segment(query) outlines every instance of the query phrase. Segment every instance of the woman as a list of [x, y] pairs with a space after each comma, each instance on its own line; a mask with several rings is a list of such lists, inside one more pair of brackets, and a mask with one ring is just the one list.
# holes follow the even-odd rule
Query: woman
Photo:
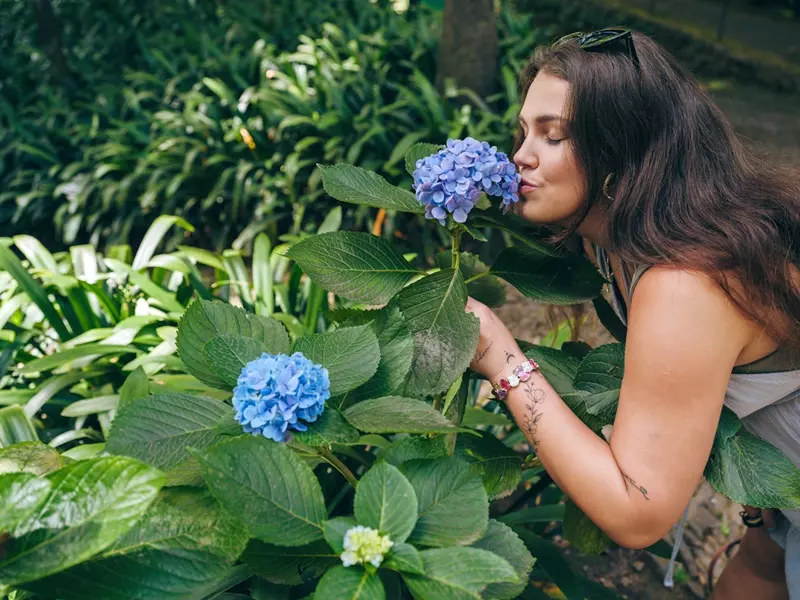
[[[748, 155], [721, 113], [692, 78], [663, 48], [641, 34], [615, 28], [586, 35], [576, 34], [536, 53], [522, 75], [524, 102], [519, 118], [521, 134], [515, 160], [523, 180], [517, 212], [528, 221], [555, 227], [558, 242], [578, 234], [590, 258], [612, 279], [613, 303], [627, 327], [625, 369], [616, 418], [609, 443], [596, 435], [575, 416], [539, 372], [504, 393], [507, 405], [555, 482], [611, 538], [625, 547], [643, 548], [660, 539], [681, 516], [702, 476], [723, 404], [735, 411], [749, 430], [776, 446], [800, 466], [800, 191], [797, 185]], [[765, 527], [752, 527], [716, 586], [715, 599], [800, 599], [800, 511], [784, 511]], [[491, 310], [470, 298], [467, 308], [481, 320], [481, 337], [472, 367], [497, 386], [525, 359], [511, 333]], [[752, 508], [746, 523], [760, 525], [759, 512]]]

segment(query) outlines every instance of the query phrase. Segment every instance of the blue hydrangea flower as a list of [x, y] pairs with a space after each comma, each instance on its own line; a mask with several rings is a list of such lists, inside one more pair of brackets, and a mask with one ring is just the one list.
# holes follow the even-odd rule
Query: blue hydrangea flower
[[423, 159], [418, 160], [413, 175], [416, 198], [425, 208], [426, 218], [438, 220], [444, 226], [449, 212], [457, 223], [464, 223], [482, 192], [500, 197], [505, 211], [518, 200], [518, 190], [520, 179], [515, 166], [506, 155], [487, 143], [469, 137], [463, 140], [449, 139], [445, 148]]
[[324, 410], [324, 403], [330, 396], [330, 383], [327, 369], [310, 361], [302, 353], [296, 352], [290, 356], [283, 354], [274, 355], [266, 353], [244, 366], [234, 389], [233, 404], [236, 411], [236, 419], [242, 424], [244, 431], [280, 442], [286, 441], [288, 430], [305, 431], [308, 423], [315, 421]]

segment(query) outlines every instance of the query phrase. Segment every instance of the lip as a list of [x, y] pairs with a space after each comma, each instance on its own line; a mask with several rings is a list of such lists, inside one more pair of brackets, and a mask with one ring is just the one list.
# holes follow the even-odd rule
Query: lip
[[523, 179], [521, 182], [521, 186], [520, 190], [523, 194], [534, 190], [539, 188], [541, 186], [537, 183], [535, 183], [528, 180]]

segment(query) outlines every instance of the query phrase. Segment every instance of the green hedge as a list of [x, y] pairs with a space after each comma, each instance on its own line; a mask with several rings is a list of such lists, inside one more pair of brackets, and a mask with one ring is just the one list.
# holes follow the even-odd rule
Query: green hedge
[[627, 26], [650, 36], [665, 47], [695, 74], [700, 76], [732, 79], [746, 83], [759, 85], [780, 92], [797, 92], [800, 88], [800, 69], [792, 69], [789, 65], [768, 64], [751, 57], [739, 55], [723, 46], [701, 38], [692, 33], [673, 26], [664, 20], [618, 6], [613, 7], [591, 0], [513, 0], [518, 11], [533, 14], [535, 24], [556, 25], [561, 35], [578, 30], [591, 30], [613, 25]]

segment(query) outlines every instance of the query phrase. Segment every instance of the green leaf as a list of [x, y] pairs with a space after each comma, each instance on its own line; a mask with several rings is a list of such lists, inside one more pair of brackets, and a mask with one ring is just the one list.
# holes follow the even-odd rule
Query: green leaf
[[559, 395], [572, 394], [575, 390], [573, 385], [581, 360], [562, 350], [536, 345], [532, 345], [524, 350], [525, 357], [534, 359], [538, 364], [543, 375]]
[[367, 233], [347, 232], [333, 232], [310, 237], [293, 245], [287, 253], [317, 285], [351, 301], [377, 305], [387, 303], [414, 276], [420, 271], [407, 262], [395, 246], [379, 237]]
[[243, 550], [247, 540], [247, 533], [218, 504], [206, 491], [189, 488], [164, 489], [152, 506], [136, 525], [99, 556], [63, 572], [27, 585], [27, 589], [67, 600], [91, 598], [97, 600], [156, 598], [170, 600], [200, 597], [207, 587], [224, 578]]
[[433, 409], [427, 402], [396, 396], [389, 396], [381, 398], [362, 401], [344, 411], [344, 417], [354, 426], [362, 431], [370, 433], [428, 433], [451, 432], [459, 430], [444, 415]]
[[327, 572], [320, 581], [314, 594], [314, 600], [385, 600], [386, 596], [383, 586], [379, 577], [369, 573], [362, 568], [355, 566], [347, 568], [343, 566], [337, 566]]
[[0, 448], [23, 442], [30, 442], [38, 440], [38, 436], [30, 420], [21, 406], [13, 405], [0, 409]]
[[734, 412], [726, 407], [723, 407], [715, 434], [713, 449], [715, 451], [721, 450], [726, 442], [738, 432], [742, 429], [742, 424]]
[[599, 554], [610, 546], [611, 540], [573, 501], [567, 501], [566, 506], [563, 525], [564, 537], [576, 548], [581, 552], [587, 554]]
[[462, 420], [462, 425], [469, 427], [475, 427], [480, 425], [501, 426], [506, 426], [512, 424], [511, 420], [503, 413], [493, 413], [478, 407], [467, 407]]
[[0, 449], [0, 473], [26, 472], [36, 475], [45, 475], [62, 467], [65, 463], [57, 450], [38, 441], [28, 441], [19, 443]]
[[77, 401], [72, 403], [61, 412], [61, 416], [68, 417], [79, 417], [111, 411], [116, 409], [118, 405], [119, 396], [115, 394], [111, 394]]
[[491, 518], [487, 530], [483, 537], [474, 543], [471, 547], [492, 552], [504, 559], [514, 568], [519, 579], [519, 583], [494, 583], [489, 585], [483, 593], [482, 597], [502, 600], [516, 598], [527, 587], [530, 574], [535, 561], [533, 557], [517, 534], [509, 527]]
[[592, 351], [582, 359], [573, 384], [577, 392], [576, 399], [582, 403], [589, 415], [595, 416], [604, 423], [613, 423], [617, 408], [624, 370], [624, 345], [616, 343], [601, 346]]
[[5, 544], [5, 552], [0, 564], [0, 581], [7, 585], [16, 586], [59, 572], [84, 561], [111, 545], [117, 538], [130, 530], [153, 502], [163, 482], [163, 477], [157, 470], [133, 459], [122, 457], [103, 457], [74, 462], [48, 475], [51, 490], [44, 502], [30, 517], [15, 530], [14, 537]]
[[258, 316], [219, 301], [197, 300], [190, 305], [180, 322], [177, 339], [177, 345], [180, 356], [188, 372], [207, 384], [222, 389], [230, 389], [229, 385], [217, 374], [204, 351], [206, 345], [214, 338], [220, 336], [239, 336], [251, 338], [264, 343], [266, 351], [275, 354], [289, 352], [290, 344], [288, 335], [282, 324], [268, 317]]
[[584, 581], [573, 572], [559, 548], [531, 531], [523, 527], [516, 526], [511, 528], [518, 535], [532, 555], [536, 558], [537, 569], [543, 569], [568, 600], [582, 600], [593, 597]]
[[390, 569], [400, 572], [422, 575], [424, 574], [424, 567], [422, 559], [419, 552], [411, 545], [407, 543], [395, 543], [390, 552], [381, 566]]
[[161, 215], [155, 219], [147, 231], [139, 246], [131, 266], [135, 270], [139, 270], [145, 267], [152, 257], [156, 249], [169, 229], [173, 226], [176, 225], [190, 232], [194, 232], [194, 227], [182, 218], [170, 215]]
[[338, 555], [331, 550], [326, 542], [321, 540], [306, 545], [290, 548], [268, 544], [257, 540], [251, 540], [245, 550], [241, 558], [252, 570], [255, 574], [272, 583], [286, 585], [298, 585], [306, 581], [321, 577], [330, 567], [341, 563]]
[[223, 335], [212, 338], [204, 347], [203, 352], [208, 363], [214, 370], [221, 380], [231, 389], [236, 386], [238, 378], [241, 374], [243, 368], [250, 362], [260, 357], [266, 350], [266, 344], [262, 341], [250, 337]]
[[466, 313], [467, 290], [459, 271], [448, 269], [426, 277], [403, 289], [396, 298], [397, 304], [405, 316], [414, 338], [414, 356], [409, 380], [405, 392], [414, 396], [432, 395], [445, 392], [456, 379], [463, 374], [473, 357], [479, 334], [479, 320], [473, 315]]
[[738, 503], [764, 508], [774, 508], [779, 509], [800, 508], [800, 469], [793, 463], [777, 448], [746, 430], [742, 430], [716, 445], [705, 468], [705, 477], [713, 488], [718, 492]]
[[266, 542], [282, 546], [302, 546], [322, 537], [322, 523], [327, 517], [321, 488], [312, 471], [289, 449], [283, 445], [255, 436], [241, 436], [221, 443], [204, 452], [194, 452], [210, 490], [223, 506], [245, 524], [253, 536]]
[[106, 448], [107, 453], [134, 457], [165, 471], [170, 485], [196, 484], [201, 481], [198, 467], [187, 451], [187, 447], [203, 449], [225, 439], [225, 427], [233, 423], [233, 410], [229, 405], [209, 398], [174, 392], [163, 394], [156, 394], [135, 400], [121, 409], [114, 420]]
[[416, 199], [414, 194], [391, 185], [382, 177], [373, 172], [347, 164], [338, 164], [331, 166], [318, 165], [322, 174], [323, 187], [328, 194], [339, 201], [381, 208], [391, 209], [419, 214], [424, 214], [424, 208]]
[[274, 309], [273, 276], [273, 272], [270, 261], [271, 247], [271, 243], [270, 238], [263, 232], [256, 236], [253, 246], [252, 273], [253, 277], [253, 287], [256, 297], [258, 314], [271, 315]]
[[574, 304], [588, 301], [600, 294], [604, 280], [594, 267], [582, 256], [568, 257], [551, 257], [534, 250], [512, 247], [501, 252], [491, 269], [491, 273], [502, 278], [515, 287], [524, 295], [537, 301], [552, 304]]
[[[506, 302], [506, 292], [503, 283], [496, 277], [489, 274], [490, 268], [482, 262], [477, 255], [466, 252], [461, 252], [459, 262], [459, 270], [465, 281], [476, 278], [467, 284], [467, 291], [469, 296], [491, 307], [498, 307]], [[436, 256], [440, 268], [447, 269], [452, 268], [452, 252], [446, 251]]]
[[485, 533], [488, 522], [488, 497], [479, 477], [467, 464], [454, 458], [432, 460], [416, 460], [404, 463], [400, 468], [416, 491], [419, 514], [417, 523], [409, 539], [411, 544], [440, 547], [471, 544]]
[[40, 506], [50, 492], [50, 481], [32, 474], [20, 472], [21, 473], [8, 473], [0, 475], [0, 506], [4, 507], [0, 515], [0, 538], [3, 532], [11, 532]]
[[354, 514], [359, 524], [376, 529], [383, 535], [388, 535], [391, 541], [397, 543], [404, 542], [413, 531], [417, 518], [417, 500], [414, 488], [402, 473], [395, 467], [385, 462], [380, 462], [370, 469], [359, 482], [356, 490], [354, 504]]
[[438, 152], [442, 147], [441, 145], [426, 143], [416, 143], [405, 153], [405, 162], [406, 170], [411, 176], [416, 169], [416, 162]]
[[542, 239], [542, 229], [534, 226], [523, 218], [512, 213], [504, 214], [499, 208], [489, 207], [488, 209], [474, 214], [470, 220], [472, 227], [489, 227], [503, 230], [519, 245], [543, 255], [557, 257], [561, 254], [551, 246], [547, 245]]
[[498, 520], [510, 526], [517, 525], [543, 523], [549, 523], [555, 521], [563, 521], [565, 514], [565, 504], [547, 504], [545, 505], [531, 507], [508, 513], [498, 517]]
[[378, 342], [380, 350], [380, 361], [375, 374], [369, 381], [347, 394], [346, 399], [347, 404], [370, 398], [377, 398], [392, 393], [402, 385], [410, 369], [414, 352], [414, 344], [411, 332], [402, 313], [395, 306], [384, 311], [380, 311], [374, 322], [378, 332]]
[[50, 302], [46, 292], [24, 267], [13, 251], [0, 243], [0, 270], [8, 272], [18, 283], [32, 301], [40, 308], [48, 322], [56, 331], [61, 341], [69, 340], [73, 336], [57, 311], [54, 304]]
[[380, 352], [377, 338], [369, 324], [357, 327], [342, 327], [333, 331], [299, 338], [294, 345], [294, 352], [300, 352], [314, 363], [319, 363], [328, 370], [331, 385], [330, 394], [334, 397], [356, 388], [370, 379], [376, 372], [380, 358]]
[[405, 462], [417, 459], [428, 459], [445, 458], [447, 454], [443, 438], [439, 436], [435, 437], [422, 437], [414, 436], [400, 439], [394, 442], [380, 453], [379, 458], [395, 466], [398, 466]]
[[131, 353], [139, 355], [140, 351], [137, 347], [130, 345], [116, 345], [96, 343], [97, 344], [87, 344], [64, 350], [59, 350], [57, 353], [28, 362], [19, 372], [25, 374], [48, 371], [69, 363], [79, 358], [90, 357], [94, 358], [103, 356], [125, 354]]
[[473, 548], [444, 548], [421, 551], [420, 554], [423, 560], [425, 575], [404, 574], [403, 578], [416, 600], [480, 600], [484, 589], [491, 583], [516, 583], [519, 579], [514, 569], [506, 560], [489, 551]]
[[129, 374], [119, 391], [118, 411], [122, 409], [133, 401], [149, 394], [149, 379], [145, 371], [141, 368], [138, 368]]
[[340, 554], [344, 551], [344, 537], [347, 531], [358, 524], [354, 518], [350, 517], [338, 517], [326, 521], [323, 527], [324, 538], [335, 553]]
[[459, 436], [456, 443], [456, 455], [472, 465], [480, 471], [483, 483], [490, 500], [506, 497], [514, 491], [520, 483], [522, 474], [521, 461], [517, 454], [490, 433], [480, 432], [480, 437], [474, 436]]
[[291, 433], [294, 439], [308, 446], [315, 447], [333, 444], [343, 444], [347, 445], [354, 444], [359, 441], [359, 432], [345, 420], [341, 413], [333, 407], [327, 406], [322, 414], [313, 422], [308, 424], [308, 430], [304, 432], [299, 431]]

